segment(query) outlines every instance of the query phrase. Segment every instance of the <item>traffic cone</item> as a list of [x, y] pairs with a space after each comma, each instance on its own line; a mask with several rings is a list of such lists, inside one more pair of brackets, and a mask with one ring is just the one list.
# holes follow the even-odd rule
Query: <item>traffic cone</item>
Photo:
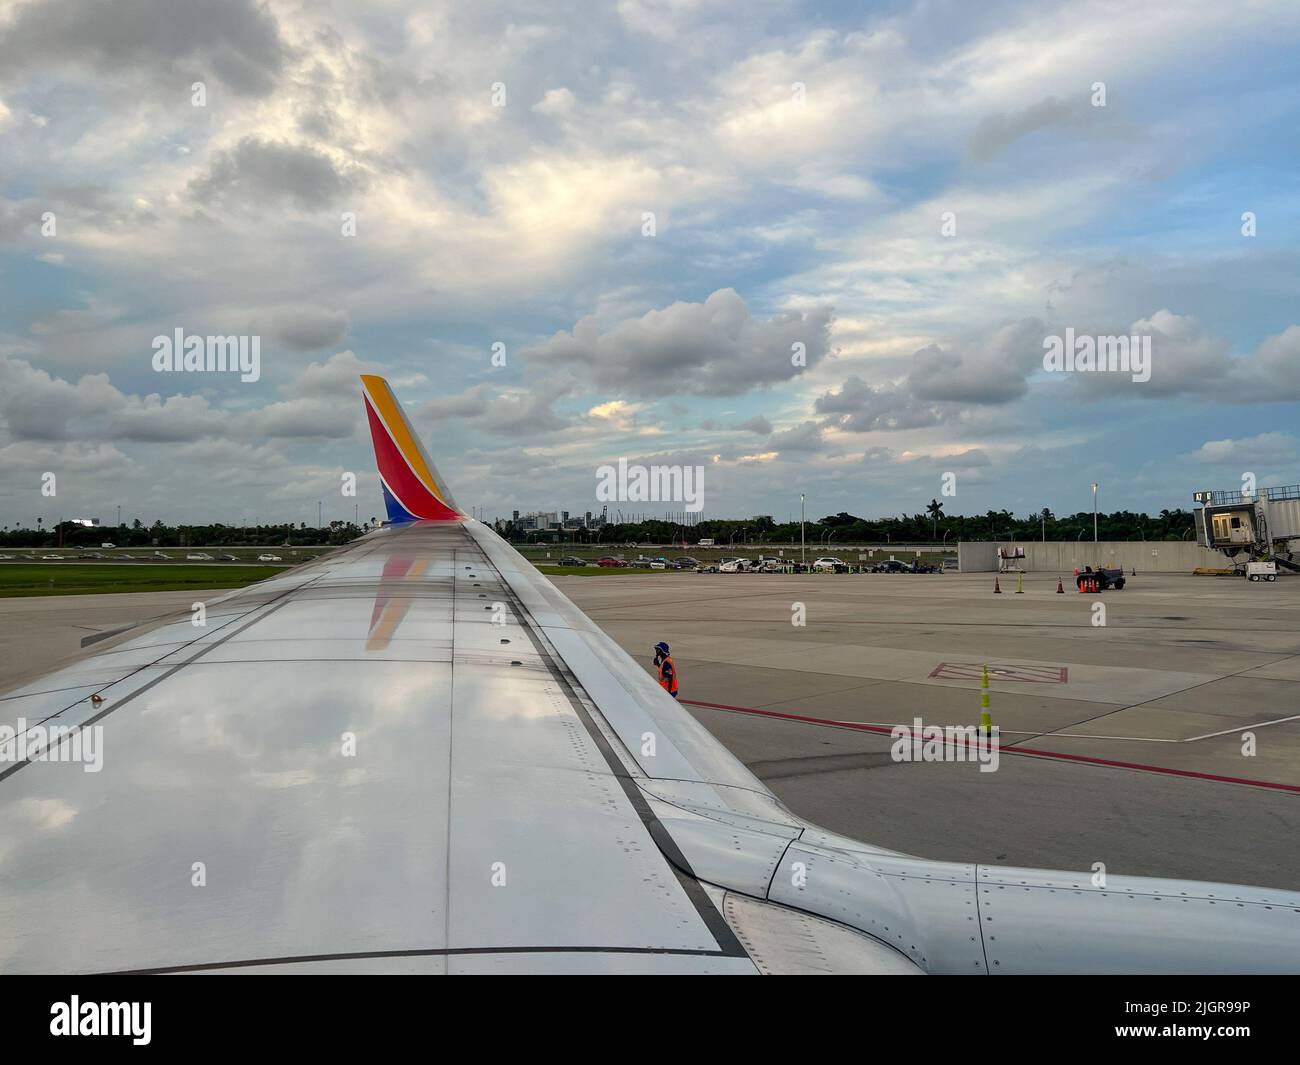
[[1058, 583], [1057, 594], [1064, 594], [1062, 578], [1058, 576]]
[[998, 576], [995, 576], [995, 583], [994, 594], [1001, 594], [1000, 585]]
[[981, 699], [980, 730], [987, 738], [991, 733], [991, 717], [989, 697], [988, 692], [983, 692]]
[[982, 666], [981, 689], [987, 690], [989, 687], [989, 681], [987, 664]]
[[1016, 594], [1023, 594], [1023, 572], [1018, 575], [1018, 585], [1017, 589]]

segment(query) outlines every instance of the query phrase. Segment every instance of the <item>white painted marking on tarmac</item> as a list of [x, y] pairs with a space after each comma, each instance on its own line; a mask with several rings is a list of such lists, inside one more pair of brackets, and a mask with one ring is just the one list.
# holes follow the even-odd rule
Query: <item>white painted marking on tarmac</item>
[[1189, 742], [1242, 732], [1264, 727], [1296, 720], [1300, 720], [1300, 714], [1242, 726], [1189, 738], [1177, 742]]

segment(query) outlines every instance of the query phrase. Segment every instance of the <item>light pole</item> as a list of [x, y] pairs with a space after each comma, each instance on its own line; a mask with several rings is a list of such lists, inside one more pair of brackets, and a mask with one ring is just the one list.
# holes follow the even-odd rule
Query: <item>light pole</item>
[[806, 549], [805, 526], [805, 494], [801, 492], [801, 564], [806, 565]]
[[1098, 529], [1097, 506], [1097, 498], [1098, 484], [1094, 481], [1091, 486], [1094, 499], [1094, 543], [1098, 543]]

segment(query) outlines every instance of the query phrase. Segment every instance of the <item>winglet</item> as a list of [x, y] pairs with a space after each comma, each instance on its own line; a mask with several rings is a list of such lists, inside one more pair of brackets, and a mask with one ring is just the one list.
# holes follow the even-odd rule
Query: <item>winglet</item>
[[379, 376], [361, 375], [365, 406], [389, 521], [395, 524], [421, 520], [460, 520], [463, 516], [419, 440], [387, 381]]

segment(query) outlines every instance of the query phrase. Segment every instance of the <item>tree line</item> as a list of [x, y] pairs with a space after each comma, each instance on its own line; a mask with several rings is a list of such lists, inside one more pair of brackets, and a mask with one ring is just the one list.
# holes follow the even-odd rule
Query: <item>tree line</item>
[[[1094, 526], [1092, 511], [1059, 516], [1047, 509], [1020, 517], [1005, 509], [976, 515], [938, 515], [927, 513], [870, 519], [843, 512], [807, 522], [803, 531], [807, 543], [921, 543], [954, 544], [959, 541], [1011, 541], [1092, 539]], [[768, 515], [744, 519], [708, 519], [689, 526], [655, 518], [633, 523], [611, 523], [595, 529], [537, 531], [517, 529], [509, 519], [498, 523], [498, 532], [514, 543], [696, 543], [702, 539], [712, 539], [719, 545], [734, 543], [800, 543], [800, 522], [777, 523]], [[1123, 511], [1097, 515], [1097, 539], [1106, 541], [1153, 540], [1175, 541], [1194, 538], [1194, 514], [1181, 508], [1160, 511], [1158, 515]]]
[[259, 546], [335, 546], [350, 542], [365, 531], [350, 521], [335, 521], [323, 528], [310, 527], [305, 524], [227, 525], [223, 523], [168, 525], [159, 520], [147, 526], [137, 518], [130, 525], [89, 527], [67, 520], [46, 528], [41, 522], [36, 529], [4, 526], [0, 531], [0, 545], [10, 548], [72, 547], [77, 548], [99, 548], [102, 543], [111, 543], [120, 548], [208, 546], [218, 547]]
[[[843, 512], [805, 523], [804, 534], [809, 544], [882, 543], [921, 543], [954, 544], [959, 541], [1011, 541], [1092, 539], [1094, 515], [1089, 511], [1059, 517], [1046, 508], [1042, 512], [1018, 517], [1006, 509], [977, 515], [947, 515], [927, 513], [870, 519]], [[150, 526], [137, 519], [128, 525], [88, 527], [67, 521], [50, 526], [0, 528], [0, 545], [9, 548], [73, 547], [96, 548], [108, 541], [119, 547], [252, 546], [336, 546], [350, 542], [366, 530], [349, 521], [334, 521], [322, 529], [300, 524], [227, 525], [222, 523], [167, 525], [158, 519]], [[649, 519], [632, 523], [611, 523], [592, 529], [538, 531], [517, 529], [509, 519], [497, 523], [498, 532], [513, 543], [597, 544], [604, 543], [695, 543], [712, 538], [716, 543], [797, 544], [800, 540], [800, 522], [776, 523], [769, 515], [740, 519], [707, 519], [689, 526], [665, 520]], [[1194, 537], [1194, 514], [1179, 508], [1154, 515], [1124, 511], [1097, 515], [1097, 539], [1109, 541], [1180, 541]]]

